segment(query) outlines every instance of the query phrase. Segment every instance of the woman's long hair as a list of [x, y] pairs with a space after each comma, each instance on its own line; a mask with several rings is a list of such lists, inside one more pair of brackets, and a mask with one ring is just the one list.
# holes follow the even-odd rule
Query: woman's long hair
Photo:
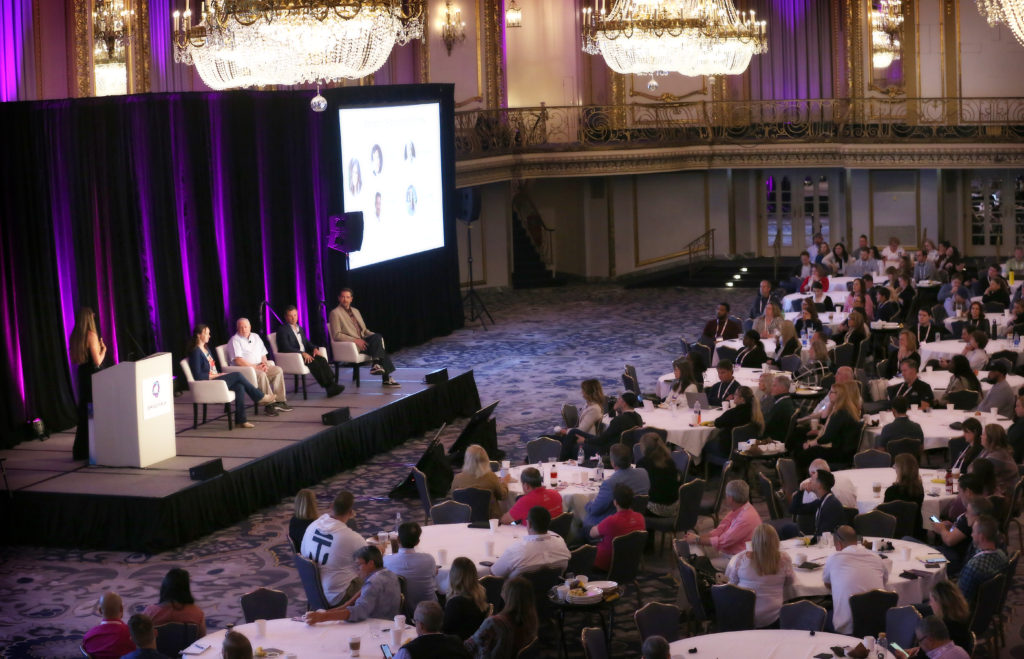
[[924, 496], [923, 488], [919, 472], [919, 466], [916, 458], [912, 454], [904, 453], [896, 456], [894, 462], [894, 467], [897, 475], [896, 484], [900, 486], [903, 491], [909, 495], [911, 499], [916, 499]]
[[163, 604], [181, 605], [194, 604], [194, 599], [190, 590], [190, 577], [188, 572], [181, 568], [172, 568], [166, 574], [160, 587], [159, 602]]
[[317, 504], [314, 492], [312, 490], [303, 488], [297, 493], [294, 504], [294, 517], [303, 520], [314, 520], [318, 518]]
[[480, 445], [475, 444], [468, 447], [465, 453], [462, 471], [470, 474], [478, 478], [485, 476], [487, 474], [492, 473], [489, 456], [486, 452]]
[[950, 370], [952, 375], [956, 377], [964, 379], [968, 384], [968, 389], [980, 393], [981, 389], [980, 383], [973, 371], [969, 362], [965, 355], [961, 354], [953, 355]]
[[479, 610], [486, 611], [488, 606], [485, 590], [478, 580], [478, 573], [474, 563], [471, 559], [460, 556], [453, 560], [449, 574], [449, 589], [447, 594], [448, 598], [459, 596], [466, 597], [473, 601]]
[[88, 335], [89, 331], [98, 333], [94, 312], [90, 307], [84, 306], [76, 310], [75, 323], [69, 341], [69, 351], [72, 361], [76, 364], [82, 364], [90, 360], [91, 356], [88, 347]]
[[505, 604], [500, 613], [509, 618], [511, 622], [522, 630], [521, 638], [532, 638], [536, 633], [538, 622], [533, 585], [523, 577], [515, 577], [505, 582], [501, 592]]
[[763, 523], [756, 528], [752, 537], [752, 550], [751, 555], [753, 566], [760, 576], [777, 574], [781, 561], [780, 540], [776, 529], [769, 524]]
[[968, 622], [970, 615], [970, 608], [958, 585], [944, 578], [933, 586], [931, 594], [938, 604], [941, 610], [933, 612], [945, 620], [953, 620], [961, 622]]
[[581, 390], [584, 400], [589, 404], [596, 404], [602, 407], [605, 405], [606, 399], [602, 386], [599, 380], [593, 378], [585, 380], [581, 383]]
[[760, 405], [757, 401], [751, 388], [746, 386], [740, 386], [736, 392], [736, 398], [742, 400], [744, 404], [749, 405], [751, 410], [751, 422], [757, 427], [759, 435], [764, 429], [764, 422], [761, 410]]
[[640, 440], [645, 461], [658, 468], [665, 468], [670, 466], [674, 466], [670, 451], [660, 436], [654, 432], [644, 433]]
[[678, 393], [684, 392], [686, 388], [692, 384], [696, 385], [698, 391], [703, 390], [703, 382], [696, 378], [693, 365], [691, 361], [685, 358], [678, 358], [673, 363], [673, 368], [678, 369], [680, 376], [671, 389]]
[[194, 328], [189, 342], [186, 349], [186, 355], [191, 353], [194, 349], [198, 347], [199, 337], [209, 326], [199, 322]]

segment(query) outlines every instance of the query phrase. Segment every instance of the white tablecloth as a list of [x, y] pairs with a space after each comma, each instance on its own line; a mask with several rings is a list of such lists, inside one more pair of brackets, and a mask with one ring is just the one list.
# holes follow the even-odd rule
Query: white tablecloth
[[787, 630], [750, 630], [745, 631], [711, 634], [681, 639], [670, 644], [671, 659], [685, 659], [693, 657], [700, 659], [733, 659], [754, 656], [758, 659], [811, 659], [819, 654], [832, 655], [831, 647], [840, 646], [852, 648], [857, 646], [861, 639], [832, 633], [818, 632], [812, 636], [807, 631]]
[[[794, 293], [782, 297], [782, 307], [783, 311], [799, 311], [803, 298], [811, 297], [811, 293]], [[836, 287], [830, 279], [830, 289], [825, 295], [831, 299], [836, 307], [841, 307], [844, 305], [849, 293], [844, 284], [841, 288]]]
[[[833, 332], [839, 331], [842, 324], [846, 321], [848, 314], [840, 310], [835, 312], [825, 312], [819, 313], [818, 318], [824, 326], [828, 326]], [[785, 312], [784, 316], [788, 320], [795, 323], [802, 315], [800, 311], [793, 311], [791, 312]]]
[[[420, 543], [416, 548], [416, 552], [432, 554], [440, 567], [437, 575], [437, 587], [439, 592], [447, 592], [450, 567], [455, 558], [462, 556], [469, 558], [475, 563], [480, 577], [491, 573], [488, 566], [480, 565], [480, 561], [496, 561], [505, 550], [527, 534], [526, 526], [513, 526], [501, 525], [493, 535], [489, 529], [469, 528], [467, 524], [459, 524], [435, 524], [423, 526]], [[494, 541], [494, 551], [489, 555], [486, 551], [487, 541]], [[447, 552], [444, 562], [440, 560], [439, 549]]]
[[[946, 340], [921, 344], [918, 349], [924, 364], [933, 359], [949, 359], [958, 354], [962, 354], [966, 343], [960, 340]], [[991, 356], [1002, 351], [1011, 350], [1018, 353], [1018, 364], [1020, 361], [1020, 354], [1022, 349], [1020, 346], [1014, 347], [1011, 341], [1003, 339], [996, 339], [988, 342], [984, 351]]]
[[[985, 313], [985, 319], [990, 323], [995, 319], [997, 327], [997, 333], [1002, 336], [1006, 335], [1009, 328], [1012, 328], [1014, 318], [1010, 315], [1002, 313]], [[947, 317], [944, 321], [947, 331], [952, 331], [953, 322], [966, 320], [963, 318]]]
[[[741, 386], [748, 386], [755, 390], [758, 386], [760, 377], [763, 372], [761, 368], [753, 369], [754, 368], [734, 367], [733, 376]], [[665, 398], [669, 395], [674, 378], [674, 373], [670, 372], [659, 377], [656, 387], [656, 393], [661, 398]], [[705, 373], [704, 383], [705, 389], [719, 381], [718, 375], [716, 369], [708, 369]]]
[[[734, 339], [717, 343], [712, 360], [712, 365], [716, 366], [719, 360], [718, 347], [726, 347], [738, 351], [743, 349], [743, 344], [741, 339]], [[769, 358], [774, 354], [777, 348], [776, 342], [774, 338], [762, 338], [761, 341]], [[801, 361], [806, 362], [811, 358], [811, 354], [809, 346], [803, 346], [801, 353]], [[834, 349], [836, 344], [833, 340], [828, 340], [826, 347], [830, 350]]]
[[[706, 426], [696, 426], [692, 410], [688, 408], [680, 408], [676, 410], [662, 409], [644, 409], [640, 412], [646, 425], [667, 430], [667, 441], [680, 447], [690, 453], [693, 458], [694, 464], [699, 464], [702, 450], [715, 428]], [[702, 422], [713, 421], [722, 414], [722, 410], [717, 409], [702, 410], [701, 418]]]
[[[976, 416], [983, 426], [989, 423], [998, 423], [1007, 429], [1012, 422], [1004, 417], [993, 418], [990, 413], [983, 413], [979, 415], [973, 412], [961, 410], [949, 410], [945, 408], [936, 408], [926, 412], [919, 410], [908, 410], [908, 417], [920, 425], [924, 436], [923, 448], [927, 450], [947, 448], [950, 439], [962, 436], [962, 431], [951, 429], [950, 424], [956, 422], [961, 422], [969, 416]], [[875, 438], [880, 432], [882, 427], [893, 420], [891, 412], [884, 412], [879, 415], [879, 425], [867, 428], [865, 435], [865, 445], [861, 448], [872, 448], [875, 444]]]
[[[600, 483], [592, 480], [596, 475], [596, 469], [576, 466], [567, 462], [557, 462], [559, 483], [556, 489], [562, 497], [563, 510], [567, 512], [572, 511], [577, 519], [582, 519], [585, 513], [585, 505], [596, 496]], [[531, 465], [513, 467], [510, 471], [513, 480], [508, 485], [511, 500], [522, 494], [522, 487], [520, 477], [522, 470]], [[550, 486], [550, 475], [551, 463], [542, 463], [541, 470], [544, 477], [545, 486]]]
[[[261, 637], [256, 622], [235, 626], [234, 630], [242, 633], [249, 639], [255, 651], [259, 647], [280, 650], [286, 655], [294, 655], [300, 659], [315, 657], [351, 657], [348, 640], [359, 635], [361, 642], [360, 656], [370, 658], [381, 657], [380, 644], [390, 643], [390, 628], [394, 625], [393, 620], [372, 620], [355, 623], [341, 622], [328, 622], [311, 625], [288, 618], [267, 620], [266, 635]], [[219, 658], [226, 630], [221, 629], [208, 635], [196, 642], [211, 646], [200, 654], [182, 655], [186, 657], [197, 656], [206, 659]], [[415, 628], [407, 623], [403, 636], [403, 643], [416, 636]]]
[[[945, 567], [938, 569], [928, 570], [929, 577], [910, 579], [899, 576], [901, 572], [911, 569], [925, 569], [923, 559], [938, 554], [930, 546], [920, 543], [891, 539], [895, 550], [883, 553], [888, 558], [889, 578], [886, 588], [899, 594], [899, 606], [919, 603], [926, 600], [934, 583], [945, 578], [946, 574]], [[824, 568], [811, 571], [795, 569], [793, 588], [789, 599], [825, 595], [830, 591], [824, 585], [823, 576]], [[825, 548], [818, 545], [804, 547], [801, 538], [783, 541], [782, 547], [790, 556], [796, 565], [795, 555], [799, 553], [806, 554], [808, 561], [823, 564], [828, 557], [835, 553], [834, 547]], [[902, 548], [910, 548], [911, 552], [910, 560], [904, 561], [901, 552]]]
[[[884, 501], [884, 490], [896, 481], [895, 468], [870, 468], [862, 469], [843, 470], [835, 473], [844, 475], [853, 485], [856, 493], [858, 512], [863, 513], [871, 511]], [[947, 494], [944, 485], [944, 470], [940, 472], [929, 469], [920, 469], [925, 495], [922, 505], [922, 523], [926, 529], [930, 528], [930, 515], [940, 516], [949, 506], [957, 495]], [[873, 493], [873, 482], [881, 482], [881, 490], [877, 498]], [[942, 483], [933, 482], [936, 473], [941, 473]], [[939, 496], [932, 496], [936, 491]]]

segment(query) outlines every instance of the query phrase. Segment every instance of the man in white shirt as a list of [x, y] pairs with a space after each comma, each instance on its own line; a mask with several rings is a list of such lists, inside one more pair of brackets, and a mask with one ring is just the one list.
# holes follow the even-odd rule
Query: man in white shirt
[[[833, 606], [831, 618], [831, 627], [836, 633], [849, 635], [853, 629], [852, 615], [849, 602], [851, 596], [875, 589], [884, 589], [888, 581], [889, 566], [879, 555], [863, 547], [860, 543], [856, 533], [852, 527], [844, 525], [837, 528], [835, 535], [836, 552], [827, 558], [823, 571], [823, 581], [832, 593]], [[828, 623], [825, 630], [830, 631]]]
[[292, 411], [292, 407], [288, 406], [286, 399], [283, 371], [279, 366], [268, 364], [266, 348], [261, 337], [252, 334], [249, 319], [239, 318], [236, 324], [236, 333], [228, 343], [228, 357], [233, 365], [254, 367], [257, 379], [256, 386], [264, 395], [273, 395], [276, 402], [267, 405], [265, 409], [268, 415], [275, 416], [278, 411]]
[[[857, 507], [856, 491], [851, 481], [841, 474], [833, 474], [835, 481], [831, 491], [844, 507]], [[817, 458], [809, 466], [809, 477], [801, 483], [797, 494], [802, 494], [802, 503], [810, 503], [818, 499], [811, 485], [811, 480], [818, 470], [830, 471], [829, 464], [823, 459]]]
[[518, 575], [523, 572], [545, 568], [557, 568], [564, 571], [570, 558], [570, 553], [564, 540], [558, 535], [548, 531], [551, 518], [549, 511], [542, 506], [534, 506], [527, 515], [527, 523], [528, 535], [504, 551], [498, 560], [491, 568], [491, 573], [499, 577], [510, 578]]
[[354, 497], [350, 492], [344, 491], [335, 496], [331, 512], [323, 515], [307, 527], [300, 547], [302, 555], [319, 565], [322, 586], [327, 599], [331, 606], [337, 606], [346, 601], [359, 590], [361, 584], [357, 578], [358, 572], [353, 556], [356, 550], [366, 546], [365, 540], [357, 533], [347, 526], [347, 522], [354, 517]]

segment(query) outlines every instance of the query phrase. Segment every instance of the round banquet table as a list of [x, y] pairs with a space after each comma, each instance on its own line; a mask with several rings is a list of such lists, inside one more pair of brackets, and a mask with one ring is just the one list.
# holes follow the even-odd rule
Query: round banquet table
[[[784, 312], [799, 311], [803, 299], [811, 297], [811, 293], [794, 293], [786, 295], [782, 299], [782, 308]], [[849, 293], [844, 284], [841, 288], [837, 288], [830, 279], [830, 289], [824, 294], [831, 299], [836, 307], [840, 308], [844, 305]]]
[[[670, 644], [671, 659], [685, 659], [689, 657], [706, 658], [723, 658], [756, 657], [760, 659], [810, 659], [820, 654], [832, 655], [831, 646], [856, 647], [861, 639], [833, 633], [817, 632], [813, 635], [806, 631], [798, 630], [748, 630], [742, 631], [702, 635], [679, 640]], [[894, 656], [887, 652], [886, 657]]]
[[[996, 323], [998, 335], [1005, 335], [1012, 326], [1014, 320], [1013, 316], [1003, 313], [985, 313], [985, 320], [990, 323], [994, 320]], [[953, 322], [966, 320], [964, 318], [948, 317], [943, 321], [947, 331], [952, 332]]]
[[[959, 340], [946, 340], [921, 344], [918, 349], [924, 364], [933, 359], [950, 359], [954, 356], [962, 353], [966, 343]], [[990, 356], [1002, 351], [1012, 351], [1018, 353], [1018, 363], [1020, 363], [1020, 354], [1022, 349], [1020, 346], [1014, 347], [1011, 341], [1004, 339], [996, 339], [988, 342], [984, 351]]]
[[[923, 371], [919, 371], [918, 377], [929, 385], [938, 397], [940, 391], [944, 393], [951, 376], [951, 372], [944, 370], [936, 370], [928, 371], [927, 368]], [[1006, 379], [1011, 388], [1016, 391], [1024, 385], [1024, 377], [1013, 374], [1008, 374]], [[986, 393], [991, 388], [991, 384], [985, 381], [989, 374], [987, 371], [981, 371], [977, 374], [982, 390], [982, 394]], [[899, 385], [903, 383], [903, 377], [898, 375], [888, 381], [887, 386]]]
[[[755, 390], [758, 386], [760, 377], [763, 372], [761, 368], [756, 368], [734, 367], [733, 376], [741, 386], [748, 386]], [[659, 377], [656, 387], [656, 392], [659, 398], [666, 398], [670, 393], [675, 377], [673, 372], [669, 372]], [[718, 375], [716, 369], [708, 369], [705, 373], [704, 383], [705, 389], [719, 381]]]
[[[856, 495], [858, 512], [863, 513], [871, 511], [884, 501], [884, 490], [896, 481], [895, 468], [867, 468], [837, 471], [836, 475], [841, 474], [853, 485]], [[920, 469], [920, 472], [925, 493], [921, 511], [923, 527], [927, 529], [931, 529], [930, 516], [939, 516], [946, 511], [957, 495], [947, 493], [945, 489], [945, 470]], [[877, 497], [873, 493], [873, 482], [881, 482], [881, 491]], [[932, 480], [940, 480], [935, 476], [940, 473], [941, 483]]]
[[[719, 360], [718, 347], [727, 347], [738, 351], [743, 349], [743, 344], [741, 339], [733, 339], [725, 341], [718, 342], [713, 353], [712, 362], [712, 366], [716, 366]], [[766, 354], [770, 357], [775, 353], [777, 346], [774, 338], [762, 338], [761, 341], [764, 347]], [[811, 357], [810, 346], [802, 346], [801, 355], [801, 360], [806, 363]], [[835, 342], [831, 339], [826, 343], [827, 350], [833, 350], [836, 346]]]
[[[908, 417], [921, 426], [924, 437], [923, 450], [941, 449], [948, 446], [950, 439], [962, 436], [962, 431], [952, 429], [949, 425], [955, 422], [962, 422], [969, 416], [975, 416], [983, 426], [989, 423], [997, 423], [1008, 429], [1012, 421], [1005, 417], [999, 416], [993, 417], [988, 411], [980, 414], [974, 412], [961, 410], [950, 410], [944, 408], [934, 408], [927, 412], [920, 410], [908, 410]], [[865, 436], [865, 444], [870, 444], [865, 448], [873, 448], [875, 444], [875, 439], [885, 425], [893, 420], [892, 412], [880, 412], [878, 426], [868, 427]]]
[[[256, 622], [236, 626], [232, 629], [243, 633], [250, 641], [254, 651], [259, 647], [281, 651], [281, 658], [291, 654], [299, 658], [332, 656], [348, 658], [352, 656], [349, 650], [349, 639], [358, 635], [361, 640], [360, 656], [372, 658], [381, 656], [380, 644], [390, 643], [390, 629], [394, 624], [392, 620], [371, 620], [354, 623], [333, 621], [311, 625], [288, 618], [267, 620], [266, 636], [259, 636]], [[184, 657], [194, 656], [208, 658], [220, 657], [222, 645], [226, 630], [220, 629], [200, 639], [186, 651], [206, 643], [210, 646], [202, 652], [187, 652]], [[416, 635], [415, 628], [407, 623], [402, 640], [407, 641]]]
[[[715, 429], [713, 426], [696, 426], [692, 410], [686, 407], [675, 409], [650, 408], [646, 407], [640, 412], [646, 426], [651, 426], [667, 430], [667, 442], [678, 446], [689, 452], [695, 465], [700, 463], [702, 449]], [[702, 422], [714, 421], [722, 414], [722, 410], [717, 408], [702, 410], [701, 417]]]
[[[946, 570], [944, 565], [938, 569], [927, 569], [927, 575], [916, 579], [899, 576], [906, 570], [925, 570], [923, 559], [942, 556], [928, 545], [895, 539], [888, 539], [894, 545], [894, 551], [884, 552], [889, 573], [886, 589], [896, 592], [899, 597], [899, 606], [914, 604], [926, 601], [933, 585], [946, 577]], [[830, 592], [825, 585], [823, 578], [824, 568], [812, 570], [794, 569], [794, 579], [792, 590], [787, 593], [787, 599], [801, 598], [824, 595]], [[834, 546], [826, 547], [816, 545], [804, 547], [802, 537], [782, 542], [782, 548], [796, 564], [795, 556], [798, 552], [806, 554], [808, 561], [823, 564], [828, 557], [836, 553]], [[911, 552], [909, 560], [903, 560], [901, 553], [902, 548], [909, 548]]]
[[[562, 497], [563, 510], [567, 512], [573, 512], [576, 519], [582, 519], [585, 515], [585, 505], [596, 496], [601, 483], [594, 481], [597, 469], [577, 466], [574, 462], [557, 462], [558, 474], [558, 484], [555, 488]], [[520, 481], [521, 470], [533, 465], [523, 465], [511, 468], [510, 473], [512, 480], [508, 485], [511, 500], [522, 494], [522, 485]], [[541, 471], [546, 488], [550, 486], [550, 468], [552, 463], [541, 463]]]
[[[823, 312], [819, 313], [818, 318], [821, 322], [823, 326], [828, 326], [834, 332], [839, 331], [842, 325], [848, 317], [848, 313], [841, 311]], [[788, 320], [795, 323], [801, 316], [801, 312], [795, 311], [793, 312], [785, 312], [784, 316]]]
[[[463, 555], [476, 563], [479, 576], [490, 575], [490, 566], [480, 565], [480, 561], [496, 561], [505, 550], [527, 534], [526, 526], [516, 526], [500, 525], [494, 534], [489, 529], [469, 528], [466, 523], [456, 524], [434, 524], [423, 526], [420, 543], [415, 550], [420, 553], [427, 553], [433, 556], [439, 567], [436, 581], [438, 592], [447, 592], [450, 567], [455, 558]], [[489, 555], [486, 551], [486, 541], [494, 541], [494, 551]], [[439, 550], [446, 550], [445, 562], [440, 561]], [[374, 536], [370, 541], [376, 541]]]

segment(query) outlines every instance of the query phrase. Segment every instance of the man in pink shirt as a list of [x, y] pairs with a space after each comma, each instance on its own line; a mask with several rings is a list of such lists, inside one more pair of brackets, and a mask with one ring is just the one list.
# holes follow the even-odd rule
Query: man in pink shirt
[[524, 495], [520, 497], [509, 511], [501, 517], [500, 523], [509, 525], [513, 522], [522, 523], [533, 506], [540, 506], [546, 508], [553, 519], [562, 514], [563, 506], [561, 495], [557, 491], [543, 487], [543, 477], [538, 469], [534, 467], [529, 467], [522, 470], [520, 478]]
[[634, 495], [633, 490], [627, 485], [620, 483], [614, 486], [613, 495], [613, 501], [616, 512], [604, 519], [590, 530], [590, 537], [601, 539], [593, 565], [598, 570], [607, 571], [610, 566], [613, 550], [613, 539], [628, 534], [634, 531], [644, 531], [646, 527], [643, 515], [632, 510]]
[[136, 644], [131, 640], [129, 627], [123, 622], [123, 605], [120, 596], [112, 591], [107, 591], [100, 598], [98, 608], [103, 617], [101, 623], [88, 631], [83, 638], [82, 647], [89, 655], [98, 659], [117, 659], [136, 650]]
[[755, 529], [762, 521], [758, 513], [749, 502], [749, 487], [744, 480], [734, 480], [727, 483], [725, 491], [726, 498], [724, 504], [731, 510], [715, 529], [707, 533], [699, 534], [692, 531], [687, 532], [685, 539], [691, 546], [697, 545], [719, 571], [724, 570], [732, 556], [744, 550], [747, 542], [751, 540]]

